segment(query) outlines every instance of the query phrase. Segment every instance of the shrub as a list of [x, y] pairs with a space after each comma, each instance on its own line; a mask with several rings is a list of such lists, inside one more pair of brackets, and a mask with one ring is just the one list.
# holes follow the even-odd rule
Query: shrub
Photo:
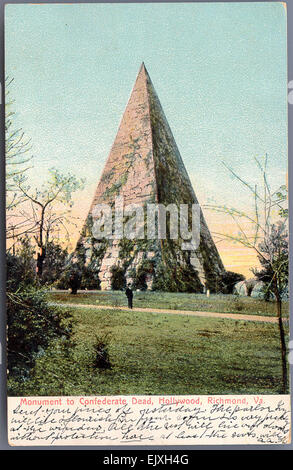
[[90, 263], [88, 266], [84, 265], [81, 272], [81, 283], [80, 288], [83, 289], [96, 290], [100, 290], [99, 267], [98, 269], [95, 263]]
[[22, 286], [35, 285], [37, 282], [35, 267], [35, 263], [33, 257], [28, 254], [26, 256], [18, 255], [14, 255], [8, 252], [6, 256], [7, 282], [7, 290], [15, 291]]
[[45, 354], [39, 355], [34, 366], [29, 372], [28, 379], [20, 381], [10, 376], [8, 382], [10, 396], [53, 396], [68, 395], [72, 394], [72, 386], [74, 382], [78, 387], [78, 375], [80, 370], [80, 366], [76, 359], [76, 346], [71, 340], [62, 337], [52, 341], [46, 350]]
[[239, 282], [245, 280], [245, 277], [241, 274], [229, 271], [225, 271], [221, 276], [222, 288], [224, 290], [222, 290], [224, 294], [232, 294], [234, 289], [234, 286]]
[[126, 286], [125, 271], [122, 267], [115, 265], [113, 266], [112, 266], [110, 270], [111, 274], [111, 286], [112, 290], [123, 290]]
[[170, 292], [202, 292], [203, 288], [198, 277], [197, 271], [190, 265], [186, 264], [179, 264], [171, 266], [168, 266], [162, 262], [157, 267], [155, 271], [154, 279], [153, 284], [153, 290], [158, 290]]
[[53, 340], [60, 338], [65, 339], [70, 339], [72, 328], [72, 318], [70, 314], [63, 309], [48, 305], [45, 292], [34, 287], [27, 287], [18, 292], [7, 292], [7, 317], [8, 335], [7, 340], [8, 362], [9, 376], [18, 380], [22, 380], [27, 376], [30, 369], [34, 366], [36, 358], [44, 353], [45, 350]]
[[71, 283], [72, 276], [76, 273], [78, 273], [79, 277], [78, 285], [77, 289], [99, 290], [100, 288], [99, 270], [93, 262], [88, 265], [81, 265], [77, 263], [71, 263], [63, 273], [59, 280], [55, 285], [58, 289], [68, 289], [72, 287], [72, 281]]
[[233, 311], [242, 311], [244, 308], [244, 303], [240, 300], [238, 296], [234, 296], [236, 297], [233, 297], [230, 304], [232, 312]]
[[133, 285], [134, 289], [138, 289], [143, 291], [147, 289], [147, 285], [146, 281], [147, 275], [155, 273], [154, 272], [154, 262], [151, 260], [146, 260], [145, 258], [137, 268], [136, 271], [134, 269], [134, 275], [132, 276], [133, 280]]
[[42, 276], [40, 282], [44, 285], [51, 285], [60, 279], [65, 269], [68, 257], [68, 253], [67, 250], [62, 248], [59, 244], [52, 242], [48, 242], [46, 246], [46, 255], [44, 259]]
[[103, 338], [96, 337], [96, 340], [94, 346], [94, 353], [95, 355], [93, 365], [94, 368], [103, 369], [111, 369], [111, 365], [109, 357], [108, 348], [108, 338], [106, 334]]

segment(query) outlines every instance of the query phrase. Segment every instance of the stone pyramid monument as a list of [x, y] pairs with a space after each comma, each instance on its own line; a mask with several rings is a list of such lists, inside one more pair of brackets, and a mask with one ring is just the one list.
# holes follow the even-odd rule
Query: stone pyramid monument
[[219, 290], [221, 276], [225, 270], [200, 208], [200, 243], [196, 249], [187, 251], [182, 250], [182, 240], [166, 239], [97, 239], [93, 236], [94, 208], [99, 204], [109, 204], [113, 209], [115, 198], [122, 197], [124, 206], [134, 204], [144, 207], [148, 204], [177, 204], [199, 204], [178, 149], [159, 100], [144, 63], [141, 66], [123, 116], [113, 145], [111, 149], [99, 182], [87, 217], [78, 242], [74, 260], [84, 269], [89, 269], [96, 274], [97, 285], [102, 289], [120, 288], [130, 281], [134, 287], [174, 291], [190, 291], [199, 292], [205, 289]]

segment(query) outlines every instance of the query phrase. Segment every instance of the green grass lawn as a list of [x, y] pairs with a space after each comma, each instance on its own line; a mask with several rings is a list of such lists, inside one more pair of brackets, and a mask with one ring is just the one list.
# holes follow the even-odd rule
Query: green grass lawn
[[[281, 360], [278, 327], [273, 324], [211, 318], [205, 318], [112, 310], [93, 310], [84, 308], [71, 310], [76, 321], [74, 332], [75, 346], [66, 351], [58, 342], [38, 359], [30, 377], [16, 394], [27, 395], [60, 395], [173, 394], [278, 394], [281, 390]], [[94, 346], [96, 338], [105, 339], [112, 367], [108, 370], [95, 369], [93, 365], [95, 357]], [[138, 294], [146, 306], [148, 293]], [[106, 301], [112, 294], [103, 294]], [[155, 298], [160, 303], [159, 295], [148, 298]], [[171, 299], [179, 297], [169, 294]]]
[[[134, 292], [134, 297], [133, 301], [134, 307], [161, 308], [180, 310], [208, 311], [222, 313], [241, 313], [259, 315], [276, 316], [276, 305], [274, 301], [267, 302], [261, 299], [241, 296], [215, 294], [207, 297], [203, 294], [177, 293], [171, 293], [146, 291], [144, 292]], [[55, 302], [68, 303], [95, 304], [100, 305], [123, 306], [127, 306], [127, 299], [124, 292], [116, 291], [104, 291], [93, 293], [80, 293], [76, 295], [70, 295], [70, 293], [53, 292], [48, 293], [50, 300]], [[288, 316], [289, 302], [283, 302], [283, 315]]]

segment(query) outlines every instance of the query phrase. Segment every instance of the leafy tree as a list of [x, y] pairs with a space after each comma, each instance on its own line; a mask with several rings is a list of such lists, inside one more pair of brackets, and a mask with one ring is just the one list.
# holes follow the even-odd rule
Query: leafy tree
[[19, 245], [17, 249], [13, 254], [8, 250], [6, 258], [7, 280], [7, 287], [8, 291], [14, 292], [23, 287], [29, 286], [36, 285], [36, 264], [34, 258], [35, 250], [30, 241], [29, 236], [25, 236], [20, 239]]
[[59, 244], [52, 241], [48, 241], [46, 245], [46, 256], [44, 261], [43, 270], [41, 281], [42, 284], [52, 285], [58, 281], [66, 269], [68, 257], [68, 253], [67, 249], [61, 248], [63, 247]]
[[211, 210], [230, 215], [238, 229], [238, 234], [220, 233], [215, 233], [223, 239], [233, 241], [251, 249], [256, 253], [263, 268], [257, 275], [258, 279], [263, 276], [262, 280], [266, 283], [268, 290], [274, 293], [277, 309], [276, 313], [279, 327], [283, 377], [282, 390], [285, 394], [288, 389], [287, 358], [287, 352], [282, 315], [282, 295], [286, 286], [288, 285], [288, 244], [288, 238], [286, 230], [288, 216], [287, 199], [287, 187], [283, 185], [275, 191], [272, 190], [268, 180], [267, 167], [267, 154], [263, 164], [260, 159], [254, 158], [261, 177], [261, 186], [259, 189], [259, 184], [252, 185], [241, 177], [231, 168], [224, 164], [233, 176], [248, 190], [252, 197], [253, 203], [253, 213], [246, 212], [232, 207], [211, 205], [206, 206]]
[[100, 285], [101, 283], [99, 277], [100, 268], [98, 264], [94, 261], [92, 261], [87, 265], [83, 265], [81, 272], [81, 282], [80, 287], [81, 289], [98, 290], [100, 289]]
[[[254, 271], [255, 276], [264, 283], [265, 289], [265, 296], [268, 300], [272, 295], [276, 299], [277, 307], [277, 313], [280, 335], [282, 356], [283, 378], [285, 383], [287, 383], [287, 353], [284, 329], [282, 319], [282, 296], [286, 293], [288, 288], [289, 266], [289, 255], [288, 232], [282, 221], [280, 221], [276, 224], [273, 224], [270, 231], [267, 236], [258, 246], [261, 255], [257, 255], [263, 269]], [[284, 391], [286, 390], [284, 386]]]
[[[56, 340], [62, 345], [63, 349], [68, 350], [72, 327], [71, 315], [63, 309], [51, 306], [47, 303], [46, 295], [39, 287], [36, 277], [35, 247], [31, 242], [30, 234], [35, 235], [39, 247], [44, 248], [45, 244], [50, 242], [49, 237], [59, 221], [65, 221], [61, 213], [54, 212], [53, 201], [61, 205], [71, 205], [70, 196], [79, 184], [75, 179], [63, 177], [56, 171], [52, 171], [50, 182], [45, 190], [33, 193], [26, 183], [27, 179], [25, 172], [29, 169], [28, 162], [33, 158], [30, 154], [31, 142], [26, 137], [22, 129], [15, 127], [13, 118], [15, 114], [12, 109], [13, 101], [10, 97], [9, 87], [13, 80], [6, 79], [5, 99], [5, 140], [6, 178], [7, 238], [13, 242], [7, 253], [7, 328], [8, 389], [10, 395], [19, 395], [26, 380], [38, 357]], [[30, 202], [31, 212], [28, 216], [23, 203]]]
[[125, 269], [120, 266], [113, 265], [110, 270], [111, 274], [111, 289], [116, 290], [122, 290], [126, 287], [125, 270]]
[[263, 256], [258, 255], [259, 261], [263, 269], [254, 269], [253, 271], [257, 279], [265, 284], [265, 292], [268, 297], [275, 297], [282, 296], [287, 293], [289, 272], [289, 254], [288, 231], [282, 222], [272, 225], [271, 231], [263, 242], [259, 244], [258, 248], [262, 255]]
[[34, 189], [33, 191], [27, 183], [27, 177], [24, 175], [16, 175], [14, 179], [15, 184], [23, 202], [26, 201], [30, 203], [30, 210], [22, 210], [22, 217], [31, 224], [27, 232], [32, 233], [38, 247], [37, 262], [37, 275], [42, 278], [44, 261], [46, 257], [46, 251], [48, 244], [54, 237], [62, 226], [66, 231], [69, 239], [69, 233], [66, 224], [72, 224], [73, 222], [69, 215], [73, 205], [72, 198], [72, 194], [78, 190], [83, 188], [83, 181], [70, 174], [64, 175], [56, 169], [52, 168], [49, 172], [49, 177], [47, 182], [42, 190]]
[[27, 376], [35, 363], [35, 359], [50, 345], [53, 340], [70, 340], [72, 324], [70, 315], [62, 309], [51, 306], [47, 303], [46, 293], [40, 289], [36, 274], [36, 264], [33, 257], [34, 249], [28, 236], [24, 236], [21, 240], [15, 255], [8, 251], [7, 256], [7, 288], [6, 292], [7, 300], [7, 339], [9, 382], [9, 388], [10, 394], [19, 394], [20, 386]]

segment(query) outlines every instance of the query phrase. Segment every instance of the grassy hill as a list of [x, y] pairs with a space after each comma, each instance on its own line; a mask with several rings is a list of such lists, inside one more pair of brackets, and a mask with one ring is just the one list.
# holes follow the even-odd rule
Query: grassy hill
[[[129, 311], [87, 309], [85, 304], [84, 309], [71, 309], [75, 319], [74, 342], [69, 349], [64, 347], [60, 341], [39, 357], [29, 379], [22, 385], [21, 390], [10, 383], [10, 395], [89, 395], [168, 394], [175, 395], [194, 394], [280, 394], [281, 378], [281, 361], [279, 345], [279, 334], [277, 324], [249, 322], [224, 319], [177, 316], [152, 313], [140, 313]], [[94, 366], [96, 355], [95, 346], [99, 342], [104, 342], [111, 364], [111, 369], [102, 370]], [[156, 302], [165, 301], [158, 296], [153, 296]], [[67, 296], [71, 301], [74, 296]]]

